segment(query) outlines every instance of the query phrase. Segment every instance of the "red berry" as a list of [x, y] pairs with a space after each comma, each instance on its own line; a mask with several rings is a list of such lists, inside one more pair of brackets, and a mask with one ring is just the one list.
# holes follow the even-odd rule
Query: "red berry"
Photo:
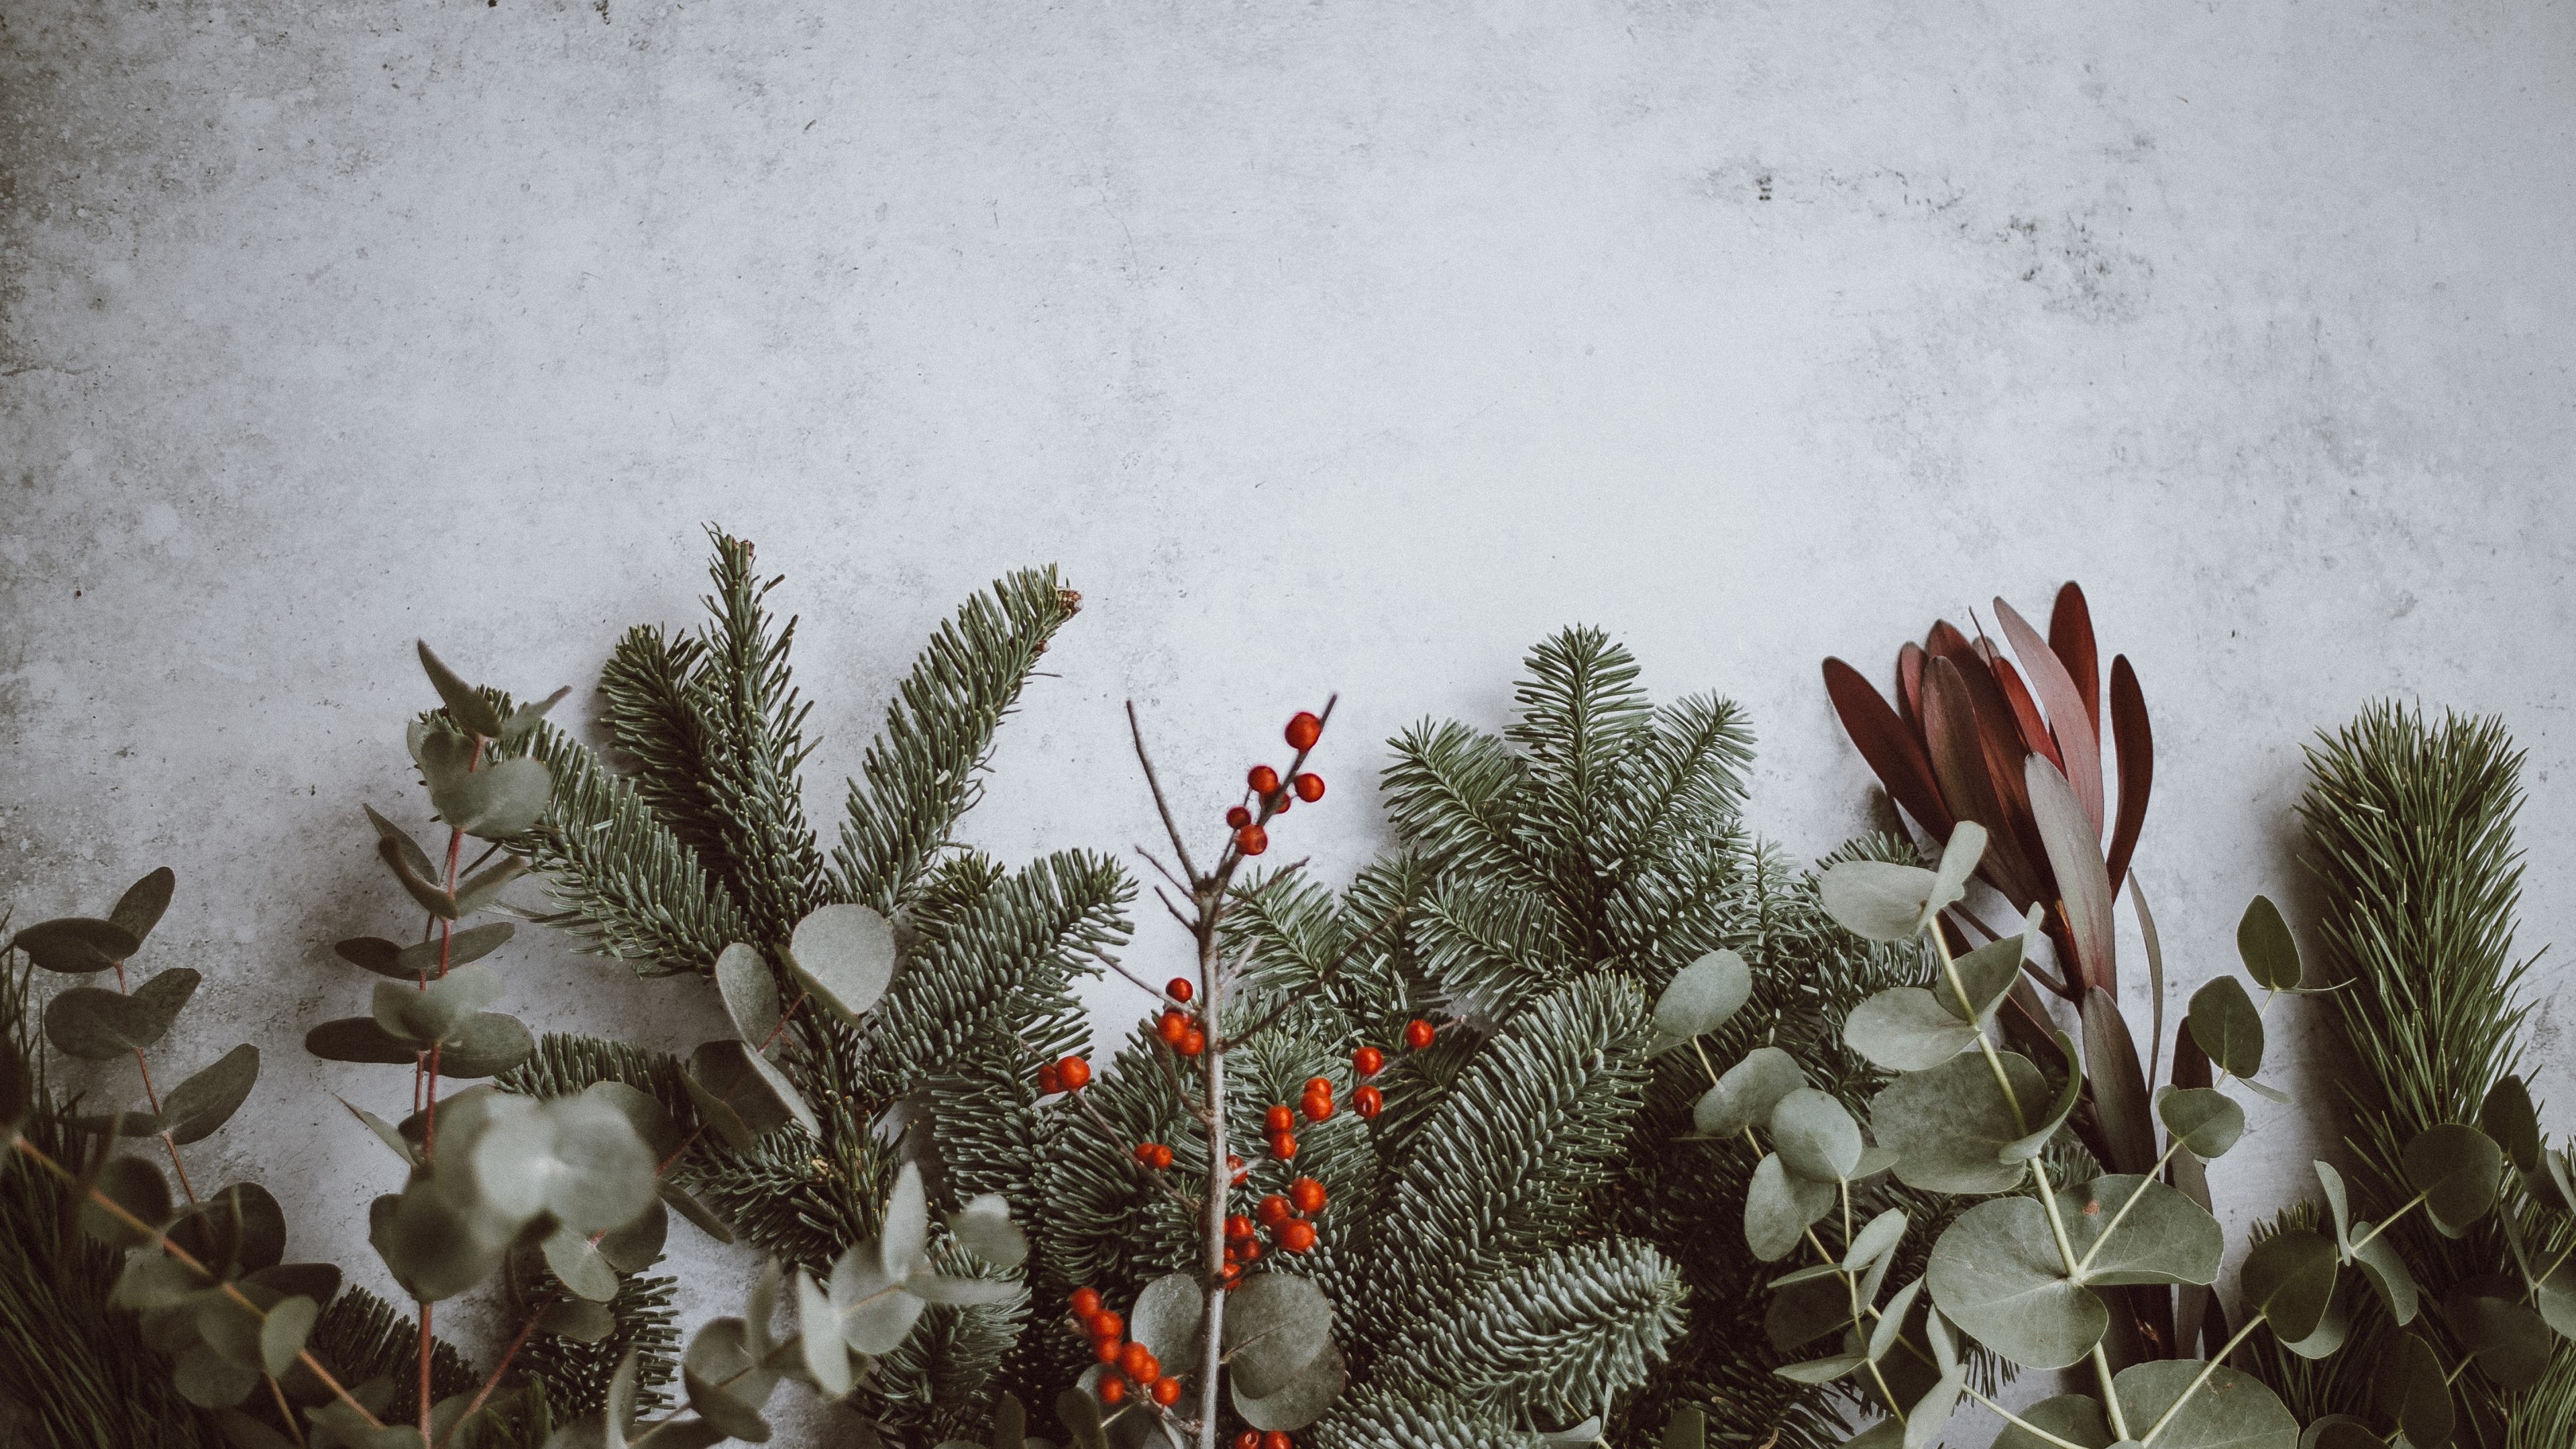
[[1371, 1085], [1363, 1085], [1354, 1092], [1354, 1106], [1364, 1119], [1374, 1119], [1383, 1109], [1383, 1094], [1379, 1088]]
[[1247, 1264], [1257, 1260], [1261, 1255], [1262, 1249], [1258, 1241], [1247, 1241], [1241, 1245], [1238, 1255], [1239, 1262]]
[[1363, 1046], [1354, 1052], [1352, 1060], [1356, 1072], [1363, 1077], [1374, 1076], [1383, 1069], [1385, 1058], [1384, 1051], [1374, 1046]]
[[1149, 1142], [1138, 1145], [1134, 1150], [1135, 1157], [1142, 1164], [1150, 1168], [1158, 1165], [1157, 1160], [1159, 1153], [1165, 1149], [1159, 1144]]
[[1295, 1119], [1290, 1109], [1284, 1105], [1273, 1105], [1265, 1112], [1265, 1131], [1272, 1135], [1293, 1131], [1295, 1124]]
[[1291, 1133], [1277, 1133], [1269, 1137], [1269, 1149], [1273, 1157], [1282, 1161], [1292, 1160], [1296, 1156], [1298, 1149], [1297, 1138]]
[[1252, 767], [1247, 774], [1247, 785], [1256, 796], [1268, 796], [1280, 788], [1280, 778], [1276, 770], [1265, 764]]
[[1114, 1364], [1121, 1353], [1121, 1343], [1117, 1337], [1103, 1337], [1094, 1338], [1094, 1350], [1097, 1361], [1104, 1364]]
[[1091, 1070], [1086, 1059], [1076, 1056], [1068, 1056], [1056, 1063], [1056, 1071], [1063, 1088], [1068, 1091], [1077, 1091], [1088, 1085], [1091, 1078]]
[[1243, 1267], [1238, 1263], [1224, 1265], [1220, 1275], [1220, 1287], [1227, 1291], [1231, 1291], [1240, 1286], [1243, 1276]]
[[1232, 1214], [1227, 1217], [1224, 1224], [1224, 1235], [1230, 1241], [1240, 1241], [1253, 1238], [1257, 1230], [1254, 1221], [1246, 1214]]
[[1234, 1441], [1233, 1449], [1262, 1449], [1262, 1436], [1259, 1431], [1245, 1430], [1238, 1434]]
[[1130, 1378], [1141, 1384], [1149, 1385], [1161, 1376], [1155, 1356], [1142, 1343], [1131, 1341], [1122, 1349], [1118, 1367]]
[[1089, 1318], [1090, 1332], [1095, 1339], [1114, 1343], [1123, 1337], [1126, 1326], [1122, 1316], [1113, 1310], [1102, 1309]]
[[1195, 991], [1194, 984], [1185, 977], [1176, 977], [1168, 981], [1165, 989], [1168, 995], [1175, 1001], [1186, 1003], [1192, 1000]]
[[1270, 807], [1275, 815], [1284, 815], [1291, 808], [1292, 798], [1286, 791], [1280, 791], [1266, 797], [1264, 803]]
[[1233, 1185], [1241, 1186], [1247, 1179], [1249, 1174], [1245, 1161], [1240, 1156], [1229, 1154], [1228, 1159], [1229, 1171]]
[[1311, 1216], [1318, 1214], [1325, 1209], [1328, 1199], [1325, 1187], [1317, 1179], [1301, 1176], [1291, 1183], [1288, 1196], [1298, 1212]]
[[1307, 1119], [1319, 1122], [1330, 1118], [1335, 1110], [1333, 1100], [1328, 1094], [1308, 1092], [1301, 1099], [1300, 1110]]
[[1072, 1293], [1069, 1301], [1071, 1311], [1074, 1317], [1087, 1323], [1090, 1318], [1101, 1311], [1102, 1303], [1100, 1294], [1094, 1289], [1086, 1286], [1078, 1288]]
[[1226, 823], [1230, 829], [1239, 830], [1251, 824], [1253, 819], [1252, 813], [1245, 807], [1238, 805], [1229, 809], [1225, 817]]
[[1320, 737], [1322, 722], [1316, 715], [1310, 712], [1301, 711], [1292, 717], [1284, 731], [1284, 738], [1291, 747], [1300, 751], [1310, 750]]
[[1179, 1053], [1186, 1057], [1196, 1057], [1205, 1051], [1206, 1041], [1204, 1033], [1195, 1027], [1185, 1031], [1176, 1048]]
[[1181, 1381], [1176, 1377], [1163, 1377], [1154, 1382], [1150, 1389], [1151, 1396], [1156, 1404], [1168, 1407], [1176, 1403], [1181, 1396], [1183, 1391]]
[[1261, 1223], [1274, 1228], [1290, 1220], [1293, 1214], [1292, 1205], [1284, 1195], [1268, 1194], [1261, 1198], [1256, 1207], [1256, 1212]]
[[1036, 1078], [1039, 1095], [1054, 1095], [1064, 1090], [1059, 1070], [1054, 1064], [1039, 1067]]
[[1325, 783], [1319, 775], [1309, 772], [1299, 774], [1293, 782], [1295, 792], [1298, 798], [1309, 803], [1320, 800], [1326, 791]]
[[1157, 1036], [1168, 1044], [1177, 1045], [1182, 1036], [1189, 1028], [1189, 1017], [1178, 1009], [1165, 1009], [1158, 1018], [1155, 1027]]
[[1331, 1096], [1334, 1090], [1332, 1082], [1327, 1077], [1317, 1076], [1308, 1078], [1303, 1085], [1302, 1092], [1308, 1095], [1316, 1095]]
[[1260, 825], [1247, 825], [1236, 832], [1235, 842], [1245, 856], [1257, 856], [1266, 852], [1268, 841], [1266, 832]]
[[1105, 1405], [1114, 1407], [1122, 1403], [1128, 1392], [1126, 1380], [1113, 1374], [1104, 1376], [1098, 1384], [1097, 1393], [1101, 1402]]
[[1268, 1432], [1263, 1436], [1262, 1449], [1293, 1449], [1293, 1441], [1287, 1433], [1274, 1430]]
[[1316, 1245], [1317, 1237], [1315, 1226], [1302, 1220], [1286, 1223], [1278, 1231], [1278, 1245], [1289, 1252], [1302, 1254], [1311, 1250]]
[[1425, 1049], [1433, 1045], [1436, 1035], [1435, 1028], [1426, 1020], [1416, 1019], [1409, 1022], [1404, 1029], [1404, 1038], [1408, 1047], [1417, 1050]]

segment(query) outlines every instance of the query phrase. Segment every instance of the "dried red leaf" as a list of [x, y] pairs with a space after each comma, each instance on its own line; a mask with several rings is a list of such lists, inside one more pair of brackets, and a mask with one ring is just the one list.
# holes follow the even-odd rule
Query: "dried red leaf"
[[2029, 676], [2030, 688], [2046, 711], [2059, 749], [2056, 757], [2079, 801], [2083, 804], [2098, 837], [2106, 822], [2099, 745], [2083, 696], [2063, 661], [2016, 610], [1999, 596], [1994, 601], [2002, 629]]
[[1901, 648], [1898, 660], [1898, 692], [1897, 709], [1908, 730], [1919, 738], [1921, 731], [1921, 694], [1922, 672], [1928, 657], [1921, 646], [1909, 642]]
[[1927, 635], [1925, 648], [1934, 657], [1974, 658], [1974, 651], [1965, 635], [1945, 620], [1938, 620]]
[[2050, 647], [2065, 666], [2082, 699], [2098, 751], [2101, 726], [2101, 714], [2098, 690], [2098, 656], [2087, 603], [2079, 586], [2071, 580], [2060, 589], [2053, 608], [2049, 636]]
[[2113, 996], [2096, 986], [2087, 991], [2080, 1010], [2086, 1077], [2109, 1154], [2100, 1161], [2113, 1172], [2144, 1173], [2152, 1170], [2157, 1157], [2149, 1096], [2133, 1038]]
[[1959, 819], [1974, 820], [1988, 829], [1991, 841], [1980, 872], [2022, 910], [2043, 896], [2027, 855], [2017, 841], [2012, 819], [1998, 794], [1965, 672], [1948, 656], [1936, 655], [1926, 673], [1924, 700], [1927, 750], [1943, 797]]
[[1823, 666], [1826, 688], [1837, 713], [1852, 740], [1894, 801], [1935, 837], [1946, 838], [1955, 821], [1937, 785], [1931, 764], [1921, 745], [1877, 691], [1855, 669], [1837, 658], [1828, 658]]
[[2028, 751], [2039, 754], [2063, 773], [2064, 765], [2058, 749], [2036, 703], [2009, 659], [1997, 657], [1991, 663], [1997, 683], [2011, 710], [2023, 744]]
[[2119, 790], [2117, 818], [2106, 860], [2110, 887], [2116, 896], [2142, 830], [2152, 784], [2153, 768], [2152, 732], [2140, 689], [2125, 654], [2114, 658], [2110, 679], [2110, 699]]

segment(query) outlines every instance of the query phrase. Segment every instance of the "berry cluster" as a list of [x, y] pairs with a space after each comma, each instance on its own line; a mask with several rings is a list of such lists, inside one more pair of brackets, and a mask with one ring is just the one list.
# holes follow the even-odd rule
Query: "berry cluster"
[[1076, 1289], [1069, 1299], [1073, 1326], [1090, 1338], [1096, 1360], [1107, 1367], [1095, 1390], [1102, 1404], [1113, 1408], [1124, 1403], [1133, 1392], [1150, 1398], [1157, 1405], [1168, 1407], [1178, 1402], [1184, 1391], [1182, 1374], [1165, 1375], [1157, 1358], [1143, 1344], [1126, 1338], [1126, 1323], [1120, 1314], [1103, 1306], [1099, 1292], [1087, 1286]]
[[[1207, 1042], [1206, 1031], [1190, 1014], [1177, 1007], [1167, 1007], [1157, 1019], [1156, 1033], [1163, 1042], [1184, 1057], [1197, 1057], [1205, 1051]], [[1173, 1001], [1186, 1004], [1193, 999], [1195, 987], [1187, 978], [1175, 977], [1166, 983], [1165, 994]]]
[[[1245, 856], [1259, 856], [1269, 848], [1265, 824], [1270, 817], [1287, 812], [1295, 801], [1312, 803], [1321, 799], [1327, 789], [1321, 776], [1303, 771], [1284, 781], [1280, 773], [1270, 765], [1262, 764], [1251, 767], [1245, 780], [1252, 805], [1238, 804], [1227, 811], [1225, 818], [1237, 848]], [[1292, 717], [1284, 731], [1285, 741], [1302, 756], [1319, 740], [1322, 726], [1319, 715], [1302, 710]]]
[[[1364, 1081], [1353, 1093], [1353, 1106], [1364, 1119], [1375, 1119], [1384, 1108], [1384, 1097], [1381, 1089], [1365, 1080], [1377, 1076], [1386, 1066], [1386, 1053], [1376, 1046], [1362, 1046], [1353, 1053], [1352, 1062], [1356, 1075]], [[1427, 1020], [1415, 1019], [1407, 1023], [1403, 1033], [1404, 1044], [1411, 1050], [1427, 1049], [1436, 1040], [1436, 1030]], [[1329, 1115], [1329, 1086], [1327, 1082], [1324, 1101], [1327, 1111], [1321, 1115]], [[1310, 1099], [1316, 1083], [1324, 1079], [1318, 1078], [1308, 1084]]]
[[1326, 1078], [1319, 1076], [1308, 1079], [1303, 1088], [1299, 1107], [1295, 1113], [1284, 1104], [1274, 1104], [1265, 1113], [1264, 1128], [1271, 1156], [1280, 1161], [1293, 1160], [1299, 1149], [1295, 1131], [1299, 1116], [1310, 1122], [1319, 1122], [1329, 1119], [1335, 1111], [1332, 1083]]
[[1040, 1094], [1049, 1096], [1064, 1092], [1078, 1092], [1090, 1082], [1092, 1073], [1087, 1060], [1078, 1056], [1066, 1056], [1057, 1062], [1041, 1065], [1037, 1073], [1037, 1083]]

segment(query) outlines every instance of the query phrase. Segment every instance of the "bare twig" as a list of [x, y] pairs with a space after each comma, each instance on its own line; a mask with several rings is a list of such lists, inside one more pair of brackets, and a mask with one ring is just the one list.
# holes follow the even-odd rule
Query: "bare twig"
[[1126, 705], [1134, 749], [1165, 828], [1184, 871], [1194, 879], [1200, 876], [1178, 829], [1142, 738], [1136, 709], [1131, 699]]

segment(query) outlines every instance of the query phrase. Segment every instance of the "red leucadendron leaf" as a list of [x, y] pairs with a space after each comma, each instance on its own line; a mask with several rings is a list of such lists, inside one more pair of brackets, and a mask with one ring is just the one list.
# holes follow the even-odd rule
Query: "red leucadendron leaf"
[[1933, 769], [1921, 746], [1875, 689], [1856, 670], [1838, 658], [1828, 658], [1822, 666], [1828, 694], [1849, 736], [1895, 802], [1935, 837], [1946, 838], [1955, 822], [1936, 785]]
[[2034, 628], [2000, 596], [1994, 600], [2002, 629], [2029, 676], [2032, 691], [2046, 711], [2059, 747], [2058, 762], [2098, 835], [2106, 823], [2099, 744], [2085, 698], [2065, 664]]
[[1995, 679], [2013, 715], [2025, 749], [2046, 759], [2063, 773], [2063, 760], [2038, 706], [2013, 665], [2007, 658], [1995, 657], [1990, 662]]
[[2113, 659], [2110, 683], [2110, 702], [2114, 729], [2119, 791], [2116, 823], [2106, 861], [2108, 880], [2116, 896], [2143, 826], [2153, 778], [2153, 749], [2151, 728], [2136, 677], [2124, 654]]
[[1990, 833], [1990, 847], [1981, 870], [2017, 907], [2024, 908], [2039, 897], [2038, 882], [1996, 792], [1965, 674], [1952, 658], [1936, 655], [1926, 672], [1924, 697], [1926, 736], [1935, 777], [1957, 817], [1985, 825]]
[[2053, 608], [2049, 636], [2050, 647], [2064, 665], [2079, 692], [2098, 748], [2100, 732], [2100, 706], [2098, 692], [2098, 657], [2087, 603], [2079, 586], [2071, 580], [2060, 589]]

